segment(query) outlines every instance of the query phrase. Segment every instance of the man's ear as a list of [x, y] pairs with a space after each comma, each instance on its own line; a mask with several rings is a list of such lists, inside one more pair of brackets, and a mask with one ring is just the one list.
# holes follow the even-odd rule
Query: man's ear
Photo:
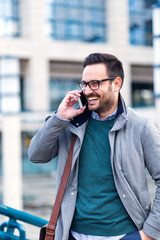
[[118, 77], [113, 80], [114, 88], [114, 92], [119, 92], [120, 89], [122, 84], [122, 79], [119, 77]]

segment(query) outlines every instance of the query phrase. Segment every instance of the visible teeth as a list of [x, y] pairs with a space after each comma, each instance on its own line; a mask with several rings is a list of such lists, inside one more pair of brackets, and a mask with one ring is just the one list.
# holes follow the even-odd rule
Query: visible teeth
[[96, 99], [96, 97], [89, 97], [88, 100], [92, 100]]

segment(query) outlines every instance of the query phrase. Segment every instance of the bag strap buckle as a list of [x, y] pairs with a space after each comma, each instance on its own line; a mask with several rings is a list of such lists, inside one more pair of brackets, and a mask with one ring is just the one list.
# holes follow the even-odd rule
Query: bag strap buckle
[[48, 235], [53, 235], [54, 237], [55, 233], [55, 229], [47, 228], [46, 229], [46, 233], [50, 234]]

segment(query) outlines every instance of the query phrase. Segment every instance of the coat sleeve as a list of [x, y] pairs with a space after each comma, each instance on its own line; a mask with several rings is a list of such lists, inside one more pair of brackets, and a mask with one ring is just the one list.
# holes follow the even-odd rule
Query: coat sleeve
[[160, 134], [158, 130], [154, 124], [149, 120], [148, 120], [143, 132], [142, 139], [144, 151], [144, 156], [147, 168], [152, 178], [155, 182], [156, 186], [157, 186], [155, 196], [153, 203], [152, 209], [148, 217], [145, 222], [143, 227], [143, 231], [148, 235], [155, 239], [160, 239]]
[[44, 126], [36, 133], [36, 135], [32, 138], [28, 151], [28, 156], [31, 161], [35, 163], [43, 163], [48, 162], [58, 155], [58, 139], [61, 134], [62, 133], [63, 133], [70, 122], [71, 121], [65, 121], [61, 119], [58, 118], [55, 113], [45, 122]]

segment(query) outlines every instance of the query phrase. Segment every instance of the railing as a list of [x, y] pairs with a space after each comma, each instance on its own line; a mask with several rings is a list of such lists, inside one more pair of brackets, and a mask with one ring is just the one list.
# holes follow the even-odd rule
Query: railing
[[[5, 216], [9, 217], [9, 218], [8, 222], [3, 222], [0, 226], [0, 240], [30, 240], [26, 238], [26, 232], [24, 227], [21, 223], [17, 222], [17, 220], [33, 225], [38, 227], [42, 227], [44, 225], [48, 223], [49, 222], [43, 219], [32, 215], [24, 212], [22, 211], [16, 210], [12, 208], [0, 204], [0, 214]], [[15, 229], [18, 229], [19, 233], [19, 236], [15, 235], [14, 234]]]

